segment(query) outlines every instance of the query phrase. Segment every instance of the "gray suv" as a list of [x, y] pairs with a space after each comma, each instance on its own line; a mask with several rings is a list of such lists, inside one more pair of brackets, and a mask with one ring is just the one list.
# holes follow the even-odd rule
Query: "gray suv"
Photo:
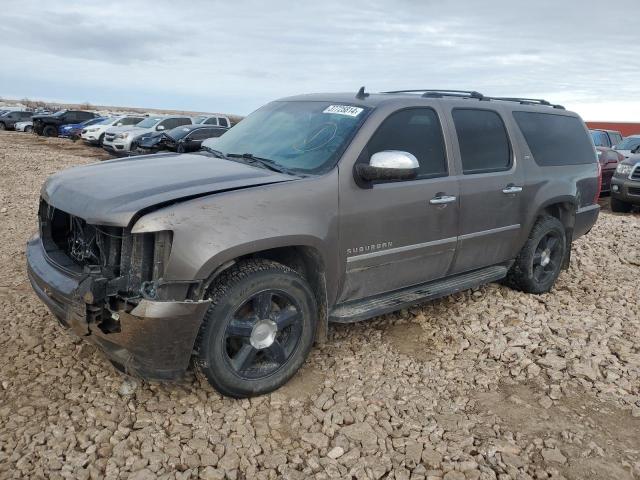
[[205, 141], [201, 152], [189, 154], [165, 154], [110, 161], [72, 168], [51, 176], [42, 187], [38, 234], [28, 241], [26, 257], [32, 287], [63, 325], [100, 347], [119, 370], [152, 379], [171, 379], [181, 376], [192, 362], [222, 394], [243, 397], [266, 393], [284, 384], [300, 368], [315, 341], [325, 341], [329, 322], [355, 322], [490, 282], [503, 280], [521, 291], [537, 294], [548, 292], [569, 261], [572, 241], [589, 231], [599, 217], [597, 155], [583, 121], [575, 114], [541, 100], [490, 98], [475, 92], [421, 90], [368, 94], [362, 88], [358, 93], [306, 95], [279, 100], [262, 107], [220, 137]]

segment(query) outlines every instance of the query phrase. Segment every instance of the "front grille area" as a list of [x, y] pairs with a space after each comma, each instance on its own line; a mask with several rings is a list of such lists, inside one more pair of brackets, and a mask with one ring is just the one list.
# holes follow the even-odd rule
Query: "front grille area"
[[145, 286], [145, 282], [149, 282], [162, 276], [172, 238], [166, 236], [169, 232], [133, 234], [127, 228], [92, 225], [82, 219], [50, 206], [45, 201], [41, 201], [39, 216], [41, 238], [48, 257], [57, 265], [72, 272], [79, 273], [84, 272], [98, 275], [108, 280], [118, 280], [118, 293], [138, 295]]
[[640, 180], [640, 164], [639, 164], [637, 165], [636, 165], [630, 176], [630, 179], [635, 180]]
[[628, 188], [628, 192], [631, 196], [632, 195], [640, 196], [640, 188], [630, 187]]

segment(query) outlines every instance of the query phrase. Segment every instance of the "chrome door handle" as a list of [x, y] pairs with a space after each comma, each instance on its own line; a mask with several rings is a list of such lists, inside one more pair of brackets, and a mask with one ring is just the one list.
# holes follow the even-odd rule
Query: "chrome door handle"
[[516, 194], [522, 192], [523, 188], [519, 186], [517, 186], [512, 185], [504, 188], [502, 191], [505, 194]]
[[455, 196], [441, 195], [433, 198], [429, 201], [430, 204], [435, 205], [439, 205], [451, 203], [456, 201], [457, 197]]

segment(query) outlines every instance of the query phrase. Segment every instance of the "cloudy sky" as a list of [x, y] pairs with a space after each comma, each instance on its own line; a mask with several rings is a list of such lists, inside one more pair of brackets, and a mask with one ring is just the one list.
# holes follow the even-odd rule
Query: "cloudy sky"
[[322, 91], [355, 91], [363, 84], [370, 91], [410, 88], [453, 88], [478, 90], [488, 95], [542, 97], [576, 110], [587, 120], [617, 120], [640, 121], [640, 32], [634, 20], [640, 17], [640, 0], [622, 0], [609, 4], [584, 0], [455, 0], [351, 0], [293, 1], [193, 0], [186, 2], [153, 0], [145, 1], [23, 1], [3, 2], [0, 20], [0, 97], [40, 99], [112, 105], [182, 109], [246, 114], [269, 100], [293, 94]]

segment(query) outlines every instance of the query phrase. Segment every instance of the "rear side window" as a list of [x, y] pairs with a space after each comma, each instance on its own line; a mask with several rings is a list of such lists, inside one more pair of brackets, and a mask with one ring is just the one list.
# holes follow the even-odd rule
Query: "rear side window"
[[435, 111], [429, 108], [412, 108], [395, 112], [385, 119], [368, 143], [366, 151], [368, 158], [375, 153], [387, 150], [397, 150], [411, 153], [416, 157], [420, 165], [418, 174], [418, 178], [425, 178], [443, 176], [447, 174], [446, 158], [443, 135], [440, 123]]
[[610, 132], [609, 135], [610, 136], [612, 145], [616, 145], [620, 143], [622, 141], [622, 137], [621, 134], [614, 132]]
[[228, 122], [226, 118], [219, 118], [219, 125], [224, 127], [228, 127]]
[[212, 118], [208, 118], [204, 123], [208, 125], [218, 125], [218, 119], [214, 117], [210, 117]]
[[551, 166], [572, 165], [592, 163], [596, 161], [592, 144], [581, 120], [575, 117], [545, 113], [527, 112], [513, 112], [515, 120], [523, 134], [536, 163], [542, 166]]
[[171, 118], [162, 122], [162, 125], [164, 125], [166, 129], [172, 129], [179, 126], [191, 124], [191, 120], [187, 118]]
[[464, 174], [474, 174], [508, 170], [511, 165], [511, 148], [504, 123], [498, 113], [490, 110], [470, 109], [453, 109], [452, 114], [459, 144]]
[[138, 123], [143, 120], [143, 118], [135, 117], [126, 117], [121, 120], [117, 123], [122, 123], [122, 125], [134, 125]]

